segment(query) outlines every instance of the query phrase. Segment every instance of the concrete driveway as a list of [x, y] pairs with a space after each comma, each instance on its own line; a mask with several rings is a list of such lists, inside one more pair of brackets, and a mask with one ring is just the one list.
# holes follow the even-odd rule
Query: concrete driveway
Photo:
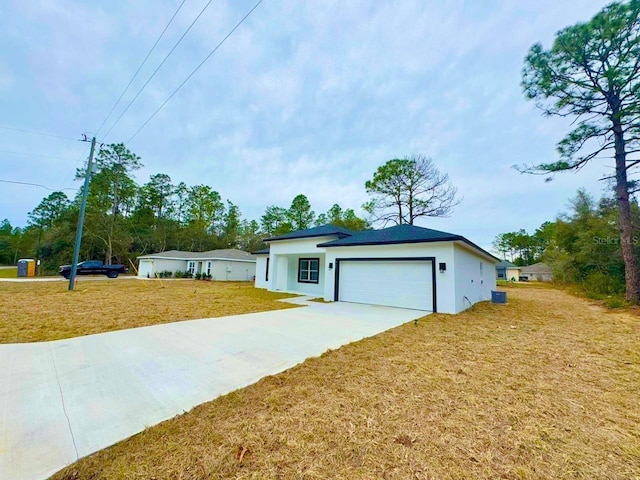
[[[325, 304], [308, 302], [307, 307], [218, 318], [187, 321], [119, 331], [43, 343], [0, 345], [0, 479], [25, 480], [43, 479], [79, 458], [101, 449], [214, 398], [253, 383], [267, 375], [278, 373], [325, 351], [381, 332], [427, 314], [421, 311], [344, 303]], [[294, 303], [306, 303], [299, 299], [293, 299]]]

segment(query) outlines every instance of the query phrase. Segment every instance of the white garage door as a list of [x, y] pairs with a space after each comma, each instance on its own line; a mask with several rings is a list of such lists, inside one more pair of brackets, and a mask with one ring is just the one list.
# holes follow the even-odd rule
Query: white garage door
[[432, 266], [431, 261], [422, 260], [418, 261], [392, 260], [368, 261], [356, 261], [342, 260], [340, 264], [338, 292], [338, 300], [343, 301], [433, 311]]

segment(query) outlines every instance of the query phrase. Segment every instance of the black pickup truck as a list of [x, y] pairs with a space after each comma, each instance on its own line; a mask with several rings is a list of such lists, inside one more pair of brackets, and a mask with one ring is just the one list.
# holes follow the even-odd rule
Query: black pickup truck
[[[77, 275], [105, 275], [110, 278], [117, 278], [120, 273], [127, 273], [128, 269], [125, 265], [105, 265], [102, 261], [92, 260], [82, 262], [78, 263], [77, 268]], [[59, 274], [68, 279], [71, 274], [72, 265], [63, 265], [59, 267]]]

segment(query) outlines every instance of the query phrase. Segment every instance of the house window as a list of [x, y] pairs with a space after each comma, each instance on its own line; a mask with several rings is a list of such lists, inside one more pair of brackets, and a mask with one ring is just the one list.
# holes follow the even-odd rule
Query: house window
[[267, 257], [266, 260], [266, 266], [265, 281], [268, 281], [269, 277], [269, 257]]
[[207, 275], [211, 275], [211, 266], [212, 262], [210, 261], [208, 261], [207, 264], [207, 269], [206, 271]]
[[299, 258], [298, 273], [298, 283], [319, 283], [319, 258]]
[[192, 276], [195, 272], [195, 261], [189, 261], [188, 264], [188, 271]]

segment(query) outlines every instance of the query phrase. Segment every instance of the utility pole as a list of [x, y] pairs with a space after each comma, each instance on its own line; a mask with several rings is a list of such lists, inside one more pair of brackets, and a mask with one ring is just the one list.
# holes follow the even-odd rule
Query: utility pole
[[[79, 258], [79, 254], [83, 229], [84, 219], [92, 169], [93, 159], [96, 141], [95, 135], [91, 140], [91, 147], [85, 176], [82, 199], [78, 223], [75, 241], [74, 251], [71, 272], [69, 279], [68, 291], [73, 291], [75, 286], [75, 279], [77, 271], [77, 266]], [[89, 141], [85, 134], [83, 141]]]

